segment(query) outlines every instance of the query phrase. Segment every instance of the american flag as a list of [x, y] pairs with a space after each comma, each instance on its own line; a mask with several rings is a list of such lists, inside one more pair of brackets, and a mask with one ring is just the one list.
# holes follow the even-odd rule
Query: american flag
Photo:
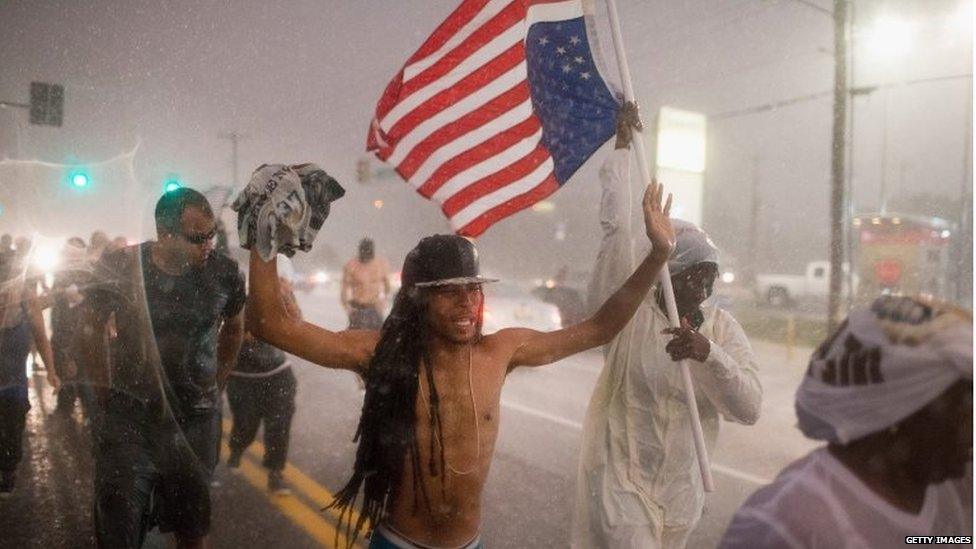
[[594, 58], [595, 37], [588, 29], [592, 0], [466, 0], [439, 26], [388, 85], [377, 106], [367, 139], [367, 149], [391, 166], [424, 197], [437, 201], [456, 233], [475, 238], [497, 221], [528, 207], [555, 192], [614, 132], [619, 103], [602, 77]]

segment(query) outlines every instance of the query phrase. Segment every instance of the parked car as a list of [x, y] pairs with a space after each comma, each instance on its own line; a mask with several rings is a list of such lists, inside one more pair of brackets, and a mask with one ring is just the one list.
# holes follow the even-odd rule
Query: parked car
[[[821, 300], [826, 298], [829, 292], [830, 270], [830, 264], [826, 261], [814, 261], [807, 264], [804, 275], [784, 274], [757, 274], [755, 291], [757, 299], [773, 306], [785, 306], [801, 300]], [[842, 290], [846, 294], [847, 286], [847, 276], [842, 278], [844, 286]], [[858, 277], [853, 278], [855, 291], [858, 284]], [[848, 268], [846, 264], [844, 268], [846, 274]]]
[[323, 269], [319, 269], [311, 272], [302, 273], [296, 272], [293, 283], [296, 290], [308, 292], [320, 289], [336, 287], [341, 280], [341, 274]]
[[578, 323], [585, 319], [586, 308], [584, 295], [580, 290], [567, 286], [544, 284], [531, 290], [531, 295], [544, 302], [556, 306], [561, 317], [562, 327], [564, 327]]
[[504, 281], [485, 285], [484, 333], [491, 333], [507, 327], [523, 327], [543, 331], [553, 331], [561, 328], [562, 320], [558, 309], [555, 305], [545, 302], [534, 296], [527, 290], [513, 283]]

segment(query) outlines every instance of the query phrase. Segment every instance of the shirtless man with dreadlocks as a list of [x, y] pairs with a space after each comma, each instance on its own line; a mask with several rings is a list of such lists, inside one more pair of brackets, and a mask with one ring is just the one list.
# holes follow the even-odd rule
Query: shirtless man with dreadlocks
[[[329, 331], [287, 314], [280, 298], [275, 261], [265, 262], [252, 250], [250, 265], [250, 297], [246, 315], [250, 332], [274, 346], [322, 366], [356, 371], [366, 379], [367, 389], [357, 433], [358, 447], [353, 475], [331, 505], [340, 511], [351, 545], [363, 528], [374, 528], [370, 547], [480, 547], [481, 496], [490, 465], [498, 430], [501, 389], [508, 373], [518, 366], [542, 366], [608, 342], [628, 323], [671, 253], [675, 239], [669, 218], [671, 198], [662, 206], [663, 186], [653, 182], [645, 192], [642, 205], [646, 232], [654, 248], [626, 281], [589, 320], [557, 331], [545, 333], [523, 328], [504, 329], [490, 335], [481, 335], [484, 299], [480, 285], [491, 280], [479, 277], [477, 251], [468, 239], [444, 234], [425, 238], [406, 257], [402, 272], [403, 285], [395, 299], [391, 313], [379, 332], [363, 330]], [[361, 488], [363, 493], [356, 521], [352, 513]]]

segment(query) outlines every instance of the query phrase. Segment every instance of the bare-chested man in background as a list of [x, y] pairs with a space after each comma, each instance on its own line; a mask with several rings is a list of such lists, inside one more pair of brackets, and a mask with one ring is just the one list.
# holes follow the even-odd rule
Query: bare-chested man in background
[[389, 264], [385, 258], [376, 256], [374, 242], [368, 238], [363, 238], [359, 243], [358, 253], [357, 257], [349, 260], [343, 268], [343, 273], [340, 297], [342, 305], [349, 318], [349, 329], [357, 329], [378, 330], [382, 324], [386, 301], [391, 291], [389, 279]]

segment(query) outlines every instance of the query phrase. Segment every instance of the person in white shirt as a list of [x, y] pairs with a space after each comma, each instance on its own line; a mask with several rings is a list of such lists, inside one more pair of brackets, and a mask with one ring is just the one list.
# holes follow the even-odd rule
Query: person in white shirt
[[721, 543], [720, 548], [883, 548], [899, 546], [918, 536], [945, 536], [955, 542], [972, 543], [973, 342], [971, 313], [931, 299], [883, 295], [868, 309], [855, 309], [845, 322], [813, 355], [807, 374], [797, 392], [796, 407], [800, 430], [809, 438], [828, 443], [787, 467], [773, 483], [754, 493], [736, 513]]
[[[605, 363], [587, 411], [582, 440], [572, 544], [574, 548], [630, 548], [683, 547], [703, 510], [704, 494], [693, 442], [690, 418], [678, 361], [689, 360], [707, 444], [714, 445], [721, 417], [749, 425], [758, 419], [762, 395], [755, 356], [742, 329], [729, 313], [706, 301], [718, 272], [718, 251], [704, 232], [691, 223], [673, 220], [677, 242], [669, 263], [682, 328], [671, 329], [660, 290], [646, 297], [631, 322], [605, 349]], [[627, 104], [619, 117], [616, 147], [600, 171], [602, 194], [600, 216], [604, 234], [590, 288], [589, 302], [596, 303], [625, 278], [634, 264], [630, 224], [631, 198], [629, 170], [630, 129], [637, 126], [636, 106]]]

